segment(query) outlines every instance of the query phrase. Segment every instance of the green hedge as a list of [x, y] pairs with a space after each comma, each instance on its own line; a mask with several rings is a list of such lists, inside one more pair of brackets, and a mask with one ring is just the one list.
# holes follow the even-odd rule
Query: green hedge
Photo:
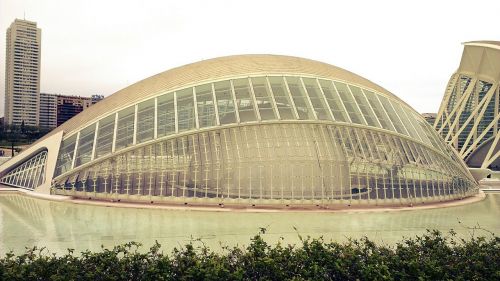
[[252, 238], [249, 246], [245, 248], [224, 248], [221, 253], [216, 253], [205, 247], [194, 247], [191, 242], [180, 249], [174, 249], [169, 255], [163, 253], [158, 242], [145, 253], [139, 250], [140, 244], [133, 242], [96, 252], [85, 251], [77, 255], [70, 249], [66, 255], [46, 254], [46, 250], [35, 247], [18, 256], [8, 253], [0, 259], [0, 280], [500, 280], [500, 238], [494, 235], [488, 238], [473, 236], [466, 240], [458, 238], [452, 230], [449, 235], [444, 235], [438, 231], [429, 231], [424, 235], [405, 239], [394, 246], [380, 246], [367, 239], [349, 240], [345, 243], [327, 242], [322, 239], [301, 238], [301, 245], [284, 245], [283, 242], [272, 245], [265, 242], [262, 235], [266, 231], [262, 229], [261, 233]]

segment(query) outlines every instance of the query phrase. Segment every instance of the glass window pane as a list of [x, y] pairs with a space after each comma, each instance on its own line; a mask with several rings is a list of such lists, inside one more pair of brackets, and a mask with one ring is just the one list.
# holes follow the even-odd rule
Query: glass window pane
[[153, 139], [154, 135], [154, 112], [155, 100], [151, 99], [138, 104], [137, 131], [137, 143], [140, 143], [149, 140]]
[[414, 131], [409, 121], [399, 103], [395, 102], [391, 100], [392, 107], [395, 109], [396, 113], [399, 117], [406, 131], [406, 134], [416, 139], [416, 140], [420, 140], [417, 133]]
[[400, 153], [402, 154], [401, 156], [403, 160], [404, 164], [407, 164], [411, 162], [411, 155], [408, 153], [406, 151], [403, 144], [404, 140], [400, 138], [394, 138], [394, 140], [396, 144], [399, 148]]
[[366, 125], [362, 118], [361, 113], [357, 107], [353, 98], [346, 84], [339, 82], [334, 82], [336, 88], [349, 115], [352, 122], [358, 124]]
[[317, 79], [306, 78], [302, 78], [313, 107], [316, 113], [317, 118], [320, 120], [332, 120], [332, 119], [328, 110], [328, 106], [325, 102], [325, 100], [316, 80]]
[[113, 136], [114, 132], [115, 118], [115, 114], [113, 114], [99, 121], [99, 126], [97, 134], [97, 141], [95, 153], [95, 158], [98, 158], [112, 152], [112, 148]]
[[275, 99], [276, 105], [280, 114], [281, 119], [296, 119], [294, 115], [289, 96], [287, 92], [286, 87], [284, 83], [283, 77], [269, 77], [269, 80], [273, 94]]
[[215, 106], [213, 101], [212, 84], [206, 84], [204, 85], [198, 86], [195, 88], [198, 114], [199, 122], [199, 127], [201, 128], [213, 126], [217, 125], [216, 123]]
[[256, 100], [260, 115], [262, 120], [272, 120], [277, 119], [276, 115], [273, 109], [273, 105], [270, 93], [268, 88], [267, 81], [265, 77], [252, 77], [251, 80]]
[[178, 128], [179, 132], [190, 130], [195, 128], [194, 108], [193, 91], [192, 87], [187, 89], [181, 90], [176, 92], [177, 98], [177, 104], [178, 124]]
[[174, 93], [167, 93], [157, 98], [157, 113], [158, 117], [157, 124], [157, 136], [160, 137], [166, 136], [175, 133], [175, 118], [174, 97]]
[[333, 86], [332, 82], [327, 80], [321, 80], [320, 78], [319, 82], [325, 96], [336, 121], [347, 122], [348, 122], [349, 119], [344, 109], [341, 101], [336, 90]]
[[134, 124], [135, 106], [132, 106], [123, 110], [118, 113], [117, 132], [115, 147], [115, 151], [126, 147], [132, 145], [133, 141], [134, 128]]
[[378, 120], [382, 126], [382, 128], [396, 132], [396, 131], [384, 109], [377, 98], [376, 94], [373, 92], [367, 90], [363, 90], [367, 98], [369, 103], [374, 111], [375, 114]]
[[370, 107], [363, 93], [360, 88], [352, 85], [349, 85], [349, 87], [355, 100], [361, 111], [366, 121], [369, 126], [380, 127], [373, 112]]
[[77, 149], [75, 163], [75, 168], [90, 161], [91, 159], [95, 133], [95, 128], [96, 124], [93, 124], [80, 131], [80, 135]]
[[60, 148], [58, 157], [57, 162], [55, 176], [60, 175], [70, 170], [73, 158], [74, 150], [76, 142], [76, 134], [67, 139], [62, 141]]
[[417, 121], [422, 131], [426, 136], [432, 145], [434, 147], [444, 152], [445, 150], [443, 144], [443, 143], [437, 132], [431, 127], [431, 125], [420, 116], [417, 116], [415, 113], [414, 117]]
[[286, 77], [286, 80], [298, 114], [300, 119], [307, 120], [313, 120], [314, 118], [313, 114], [311, 113], [311, 109], [308, 101], [307, 100], [305, 92], [301, 83], [300, 78], [296, 77]]
[[426, 144], [432, 145], [432, 144], [427, 135], [423, 129], [418, 121], [419, 118], [421, 118], [421, 116], [418, 116], [413, 113], [410, 109], [406, 109], [407, 116], [410, 118], [413, 125], [417, 131], [423, 142], [428, 143]]
[[419, 130], [417, 130], [418, 125], [416, 123], [414, 118], [409, 114], [407, 114], [408, 112], [405, 107], [396, 102], [392, 102], [394, 108], [397, 108], [398, 115], [399, 115], [405, 126], [410, 135], [416, 140], [419, 141], [423, 141], [423, 137], [420, 137]]
[[381, 103], [388, 115], [397, 132], [403, 134], [407, 135], [407, 133], [403, 125], [399, 119], [395, 111], [391, 105], [388, 98], [384, 97], [386, 96], [379, 95], [378, 98], [379, 98]]
[[221, 126], [222, 125], [229, 124], [237, 122], [235, 112], [235, 110], [232, 93], [231, 86], [229, 81], [222, 81], [220, 82], [214, 83], [215, 92], [217, 101], [217, 105], [219, 116]]
[[235, 93], [236, 100], [239, 112], [240, 122], [244, 122], [255, 121], [257, 120], [255, 113], [254, 104], [253, 100], [251, 96], [250, 89], [247, 78], [239, 79], [233, 80], [233, 84]]
[[365, 157], [371, 160], [376, 158], [374, 151], [372, 147], [373, 141], [371, 138], [371, 136], [367, 130], [356, 130], [358, 136], [359, 142], [362, 148], [363, 154], [364, 152]]

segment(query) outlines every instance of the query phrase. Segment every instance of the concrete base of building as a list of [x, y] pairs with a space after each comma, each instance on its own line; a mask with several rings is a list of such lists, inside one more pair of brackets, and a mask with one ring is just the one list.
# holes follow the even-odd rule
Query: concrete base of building
[[488, 175], [492, 174], [492, 172], [490, 169], [478, 168], [469, 168], [469, 170], [476, 181], [478, 181], [478, 182], [483, 179], [487, 178]]
[[[403, 211], [441, 208], [458, 206], [481, 201], [486, 197], [485, 193], [488, 188], [484, 186], [478, 193], [467, 197], [451, 199], [442, 198], [429, 202], [411, 202], [397, 203], [389, 201], [380, 200], [377, 204], [369, 204], [356, 200], [340, 202], [322, 202], [318, 201], [316, 205], [306, 204], [300, 204], [300, 202], [284, 202], [280, 205], [272, 204], [254, 204], [247, 202], [229, 202], [214, 204], [201, 203], [193, 201], [185, 202], [180, 202], [185, 200], [181, 200], [178, 202], [166, 202], [150, 200], [147, 204], [142, 197], [139, 201], [132, 198], [127, 198], [116, 199], [88, 196], [90, 197], [41, 194], [27, 190], [7, 187], [0, 185], [0, 195], [5, 194], [17, 194], [45, 200], [58, 201], [63, 201], [69, 203], [111, 207], [128, 208], [146, 208], [171, 210], [194, 211], [220, 211], [225, 212], [229, 211], [240, 212], [299, 212], [304, 211], [311, 212], [374, 212]], [[495, 188], [500, 187], [500, 182]]]

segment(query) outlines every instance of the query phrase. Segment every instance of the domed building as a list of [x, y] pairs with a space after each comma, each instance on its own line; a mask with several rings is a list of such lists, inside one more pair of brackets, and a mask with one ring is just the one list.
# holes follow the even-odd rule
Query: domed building
[[272, 55], [240, 55], [207, 60], [172, 69], [141, 81], [113, 94], [60, 126], [19, 155], [0, 167], [0, 183], [37, 192], [88, 198], [203, 205], [238, 204], [243, 205], [300, 206], [324, 204], [403, 204], [450, 200], [471, 195], [478, 191], [477, 183], [456, 153], [415, 110], [386, 90], [364, 78], [335, 66], [302, 58]]

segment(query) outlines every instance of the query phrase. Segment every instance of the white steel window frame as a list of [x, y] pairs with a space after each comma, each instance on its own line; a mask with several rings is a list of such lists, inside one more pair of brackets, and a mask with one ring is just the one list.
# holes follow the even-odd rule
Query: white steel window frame
[[[252, 75], [238, 76], [211, 81], [212, 91], [214, 102], [215, 112], [217, 125], [220, 125], [220, 119], [217, 104], [217, 99], [214, 89], [214, 83], [221, 81], [229, 81], [231, 86], [230, 88], [235, 110], [235, 116], [237, 120], [237, 124], [240, 124], [239, 111], [234, 92], [234, 86], [232, 81], [235, 79], [246, 78], [249, 84], [251, 97], [254, 103], [254, 109], [257, 118], [260, 117], [251, 79], [253, 77], [260, 77], [265, 78], [272, 106], [278, 120], [282, 120], [281, 119], [272, 88], [270, 85], [269, 77], [275, 77], [280, 79], [284, 85], [284, 89], [289, 100], [295, 118], [298, 120], [298, 113], [293, 99], [291, 95], [285, 75], [281, 74], [269, 74], [267, 75]], [[331, 83], [334, 94], [337, 97], [348, 121], [353, 123], [345, 107], [344, 102], [339, 96], [338, 91], [334, 82], [344, 83], [347, 87], [352, 98], [355, 101], [352, 91], [349, 86], [355, 86], [360, 88], [366, 100], [367, 90], [373, 92], [378, 102], [381, 103], [378, 91], [347, 81], [335, 79], [330, 79], [320, 78]], [[319, 78], [314, 76], [302, 75], [286, 74], [286, 76], [296, 77], [300, 80], [302, 88], [306, 95], [305, 99], [307, 102], [308, 109], [312, 110], [316, 121], [317, 117], [308, 93], [304, 85], [303, 78], [310, 78], [315, 79], [319, 89], [322, 98], [325, 102], [327, 106], [327, 110], [334, 123], [335, 119], [331, 107], [327, 99], [319, 82]], [[135, 108], [134, 117], [134, 143], [137, 144], [137, 105], [141, 102], [148, 100], [152, 98], [155, 100], [154, 135], [154, 139], [144, 143], [146, 144], [158, 140], [158, 105], [157, 98], [167, 92], [163, 91], [157, 95], [140, 100], [134, 103]], [[188, 88], [192, 88], [194, 93], [194, 87], [207, 83], [205, 82], [176, 90], [176, 91], [168, 91], [174, 95], [175, 127], [175, 133], [178, 134], [178, 128], [177, 91]], [[114, 115], [114, 127], [112, 147], [112, 154], [116, 152], [116, 136], [118, 117], [117, 119], [118, 112], [130, 106], [130, 105], [116, 109], [118, 110], [110, 115]], [[74, 165], [76, 154], [78, 147], [80, 129], [81, 130], [85, 128], [81, 127], [75, 134], [77, 134], [71, 167], [70, 171], [75, 168]], [[199, 121], [197, 115], [197, 107], [195, 102], [194, 109], [196, 116], [196, 128], [188, 131], [194, 131], [199, 129]], [[368, 102], [368, 106], [374, 115], [377, 123], [381, 125], [370, 102]], [[394, 127], [394, 125], [385, 108], [381, 107], [387, 117], [387, 121]], [[397, 112], [391, 104], [396, 114], [404, 129], [408, 132], [405, 124], [401, 119]], [[96, 159], [95, 155], [96, 143], [94, 140], [92, 158], [91, 162]], [[383, 94], [389, 101], [398, 103], [400, 102], [391, 97]], [[362, 112], [356, 102], [355, 102], [358, 112]], [[108, 115], [96, 120], [97, 124], [100, 120], [109, 116]], [[362, 119], [366, 124], [366, 120], [362, 113], [361, 113]], [[96, 125], [96, 136], [100, 126]], [[196, 102], [195, 92], [192, 99]], [[73, 134], [71, 134], [64, 138], [69, 139]], [[172, 135], [167, 136], [162, 136], [161, 138], [171, 137]], [[361, 125], [361, 126], [372, 127], [367, 125]], [[400, 134], [396, 131], [393, 132]], [[404, 107], [404, 105], [399, 106]]]

